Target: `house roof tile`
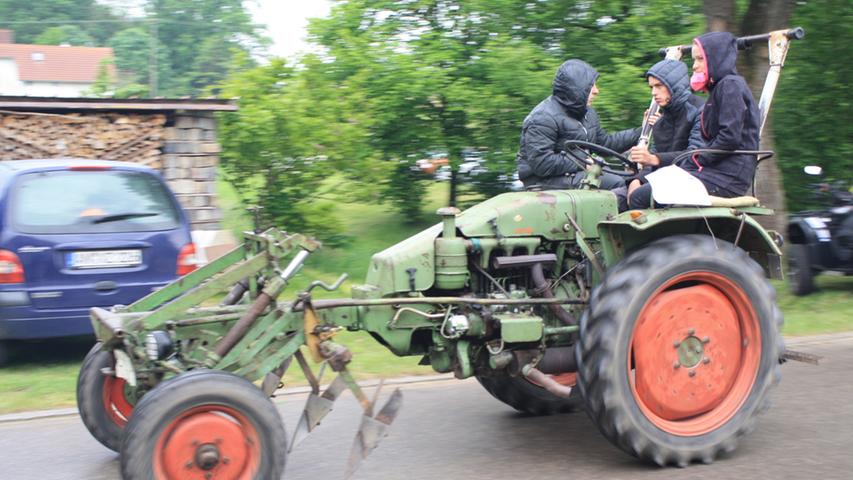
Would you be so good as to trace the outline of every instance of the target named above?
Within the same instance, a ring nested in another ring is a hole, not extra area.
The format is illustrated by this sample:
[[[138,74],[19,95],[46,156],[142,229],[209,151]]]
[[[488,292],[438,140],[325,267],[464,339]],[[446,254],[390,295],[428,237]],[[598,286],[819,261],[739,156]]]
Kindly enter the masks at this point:
[[[104,59],[113,58],[112,48],[16,44],[0,44],[0,58],[12,58],[18,66],[19,80],[24,81],[70,82],[77,83],[92,83],[96,80],[101,63]],[[108,65],[109,73],[114,75],[114,65]]]

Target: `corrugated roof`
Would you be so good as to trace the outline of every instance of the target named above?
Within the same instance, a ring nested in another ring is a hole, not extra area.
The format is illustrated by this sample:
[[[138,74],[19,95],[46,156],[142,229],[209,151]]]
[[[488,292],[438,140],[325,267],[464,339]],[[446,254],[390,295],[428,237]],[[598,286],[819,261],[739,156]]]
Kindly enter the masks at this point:
[[[101,63],[103,59],[113,58],[113,52],[112,48],[15,44],[0,44],[0,58],[12,58],[17,65],[20,81],[68,82],[77,83],[92,83],[96,80]],[[110,74],[114,75],[114,67],[110,64],[109,69]]]

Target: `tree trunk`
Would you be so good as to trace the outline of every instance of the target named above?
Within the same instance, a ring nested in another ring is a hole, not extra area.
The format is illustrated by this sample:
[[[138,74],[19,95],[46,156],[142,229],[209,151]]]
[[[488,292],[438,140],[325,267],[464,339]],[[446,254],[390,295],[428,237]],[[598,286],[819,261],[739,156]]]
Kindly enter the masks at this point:
[[[457,168],[459,167],[453,168],[452,166],[451,172],[451,176],[450,180],[448,206],[456,206],[457,188],[457,175],[458,173]]]
[[[731,31],[731,26],[735,25],[734,17],[735,15],[735,0],[705,0],[703,9],[706,17],[707,27],[707,31]]]
[[[755,196],[761,200],[762,204],[775,210],[774,217],[758,217],[759,222],[766,228],[784,232],[787,221],[787,213],[781,172],[776,157],[761,162],[756,173],[755,184]],[[752,0],[742,21],[741,32],[745,35],[757,34],[787,28],[794,8],[794,0]],[[752,87],[756,102],[760,97],[766,75],[769,69],[767,44],[761,44],[739,54],[742,74]],[[774,150],[774,138],[772,128],[771,115],[768,115],[762,135],[760,148],[764,150]]]
[[[704,7],[708,31],[729,31],[736,35],[751,35],[786,28],[794,8],[794,0],[751,0],[739,25],[735,17],[735,0],[705,0]],[[775,157],[761,162],[756,172],[754,195],[761,200],[762,205],[775,209],[775,215],[771,217],[759,217],[758,221],[766,228],[784,232],[787,215],[781,172]],[[757,103],[760,96],[769,67],[768,60],[768,50],[766,44],[739,53],[739,70],[751,86]],[[766,150],[773,150],[774,144],[770,116],[768,116],[761,139],[760,148]]]

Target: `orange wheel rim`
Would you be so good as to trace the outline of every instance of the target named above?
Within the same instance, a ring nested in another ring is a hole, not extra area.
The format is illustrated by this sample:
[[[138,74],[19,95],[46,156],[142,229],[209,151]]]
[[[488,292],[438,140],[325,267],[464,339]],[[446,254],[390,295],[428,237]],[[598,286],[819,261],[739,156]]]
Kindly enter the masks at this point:
[[[133,411],[133,405],[127,400],[126,391],[125,391],[127,383],[124,379],[111,376],[105,376],[103,387],[103,404],[109,418],[117,425],[121,427],[125,426]]]
[[[641,311],[634,328],[628,360],[629,381],[634,398],[646,418],[663,431],[679,436],[697,436],[713,431],[731,419],[743,405],[752,390],[759,369],[762,349],[759,322],[749,299],[740,287],[724,276],[711,272],[690,272],[672,279],[651,295]]]
[[[231,408],[217,405],[204,405],[184,412],[172,421],[160,435],[153,453],[153,465],[155,478],[166,480],[208,480],[212,479],[245,480],[253,479],[259,468],[261,456],[259,437],[255,428],[244,415]]]

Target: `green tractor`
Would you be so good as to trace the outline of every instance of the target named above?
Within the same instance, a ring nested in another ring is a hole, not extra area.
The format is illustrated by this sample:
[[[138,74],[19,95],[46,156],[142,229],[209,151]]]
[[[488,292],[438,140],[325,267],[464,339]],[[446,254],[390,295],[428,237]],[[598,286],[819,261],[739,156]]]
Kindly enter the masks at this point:
[[[767,277],[781,278],[780,237],[763,229],[753,217],[773,213],[749,197],[705,207],[679,207],[618,213],[614,194],[594,189],[596,175],[613,166],[593,154],[588,159],[591,181],[581,190],[503,193],[462,212],[450,207],[439,210],[442,222],[372,256],[365,282],[352,288],[352,298],[312,299],[313,288],[338,289],[345,275],[332,286],[316,281],[303,291],[286,295],[288,283],[319,244],[306,237],[274,230],[245,234],[244,245],[130,306],[91,311],[98,342],[83,362],[78,381],[78,403],[82,420],[93,436],[108,448],[121,452],[121,473],[127,479],[240,478],[281,478],[287,451],[315,429],[344,390],[351,389],[365,413],[349,458],[348,477],[378,443],[398,413],[403,399],[398,389],[382,407],[364,394],[347,367],[352,353],[333,339],[339,330],[365,331],[398,356],[415,356],[438,372],[452,372],[458,378],[475,377],[492,396],[520,411],[543,415],[585,408],[604,436],[629,454],[662,466],[714,461],[719,454],[731,451],[767,406],[769,391],[779,380],[784,347],[779,333],[783,319]],[[271,397],[294,359],[313,389],[290,442]],[[323,390],[311,361],[337,374]],[[219,306],[210,301],[231,289]]]

